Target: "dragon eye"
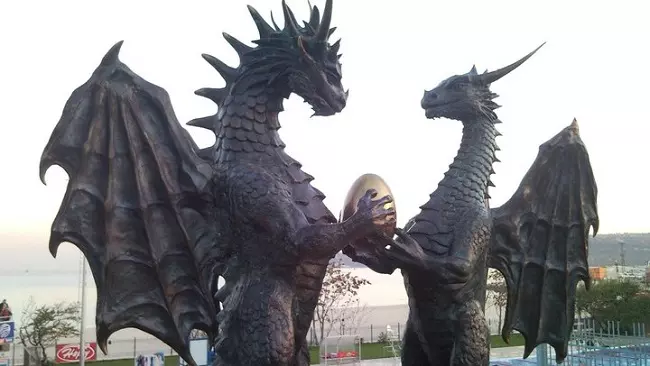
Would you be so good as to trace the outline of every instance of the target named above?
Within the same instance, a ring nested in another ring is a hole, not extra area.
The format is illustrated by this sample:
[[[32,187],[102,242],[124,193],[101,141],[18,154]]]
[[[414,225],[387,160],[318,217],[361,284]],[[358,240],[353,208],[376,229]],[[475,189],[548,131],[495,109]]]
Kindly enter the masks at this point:
[[[341,75],[338,69],[333,69],[328,67],[328,68],[325,69],[325,74],[328,80],[330,80],[330,82],[335,82],[341,79]]]

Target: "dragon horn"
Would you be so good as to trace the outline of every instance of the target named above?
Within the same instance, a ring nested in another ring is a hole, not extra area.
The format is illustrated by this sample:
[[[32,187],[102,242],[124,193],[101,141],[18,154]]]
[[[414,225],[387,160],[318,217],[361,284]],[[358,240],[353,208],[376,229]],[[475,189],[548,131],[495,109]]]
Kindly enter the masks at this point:
[[[332,15],[332,0],[327,0],[323,12],[323,16],[321,20],[318,32],[315,36],[316,41],[321,41],[325,42],[329,36],[329,33]]]
[[[249,5],[248,4],[248,9],[257,27],[260,38],[267,38],[270,34],[274,33],[274,29],[266,22],[256,9]]]
[[[296,23],[295,22],[295,18],[291,10],[287,5],[285,0],[283,0],[282,3],[283,13],[285,20],[285,24],[284,28],[288,31],[291,36],[295,36],[298,35],[298,27]]]
[[[112,65],[119,61],[119,56],[120,50],[124,41],[122,40],[121,40],[111,47],[110,49],[105,55],[102,60],[100,64],[103,66],[107,66]]]
[[[481,74],[481,79],[484,84],[490,84],[498,80],[506,75],[518,67],[530,58],[534,54],[543,46],[544,46],[546,42],[545,42],[530,53],[514,63],[510,65],[494,71],[487,73]]]
[[[310,1],[308,1],[308,2],[310,9],[311,14],[310,15],[309,23],[314,29],[318,28],[318,27],[320,23],[320,12],[317,6],[312,6],[312,5]]]
[[[271,16],[271,18],[272,24],[276,31],[280,32],[281,30],[277,24],[274,18],[272,10],[270,14]]]

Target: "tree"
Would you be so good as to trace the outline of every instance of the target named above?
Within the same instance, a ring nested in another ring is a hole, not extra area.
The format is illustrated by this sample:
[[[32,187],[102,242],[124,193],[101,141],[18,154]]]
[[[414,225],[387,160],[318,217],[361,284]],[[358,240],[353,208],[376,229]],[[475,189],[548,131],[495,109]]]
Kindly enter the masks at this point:
[[[37,349],[35,356],[41,365],[48,365],[52,363],[48,360],[46,349],[51,346],[55,345],[58,339],[73,337],[79,335],[80,308],[78,303],[69,303],[61,302],[51,305],[36,305],[31,297],[22,312],[21,325],[19,331],[20,341],[25,348],[33,347]]]
[[[190,339],[196,339],[207,338],[208,334],[203,331],[198,329],[192,329],[189,336]]]
[[[312,323],[312,328],[314,331],[315,342],[320,344],[325,337],[327,337],[335,326],[341,326],[342,321],[347,325],[348,323],[352,325],[353,321],[347,320],[359,320],[360,316],[365,308],[359,306],[359,301],[357,297],[359,289],[363,286],[372,284],[367,280],[355,275],[350,271],[343,271],[343,262],[341,257],[335,257],[328,265]]]
[[[361,304],[360,299],[353,297],[347,301],[340,307],[332,309],[332,313],[330,325],[330,331],[333,329],[339,329],[340,335],[347,334],[351,335],[357,333],[366,316],[368,315],[368,310],[365,304]]]
[[[503,317],[503,313],[507,305],[508,294],[507,290],[507,286],[504,278],[501,273],[497,270],[491,269],[488,278],[487,288],[488,294],[488,298],[497,309],[498,315],[498,328],[501,329]]]
[[[620,328],[622,332],[630,332],[633,328],[633,324],[638,323],[648,324],[650,321],[650,295],[644,291],[640,283],[629,280],[603,280],[592,284],[591,289],[587,292],[584,285],[579,286],[576,295],[576,310],[579,312],[586,312],[601,326],[610,321],[620,322]]]

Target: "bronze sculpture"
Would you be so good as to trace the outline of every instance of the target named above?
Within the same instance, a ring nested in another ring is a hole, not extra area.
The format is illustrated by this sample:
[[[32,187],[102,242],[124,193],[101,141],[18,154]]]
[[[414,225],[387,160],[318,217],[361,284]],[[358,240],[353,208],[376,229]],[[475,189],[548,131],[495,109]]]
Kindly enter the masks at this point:
[[[213,100],[219,107],[216,115],[194,120],[188,124],[209,129],[216,134],[216,145],[200,150],[176,119],[166,91],[144,80],[117,59],[121,41],[108,52],[89,80],[73,92],[43,153],[40,166],[41,181],[48,167],[58,163],[71,178],[63,201],[52,226],[50,250],[54,256],[60,243],[67,240],[78,246],[88,260],[97,286],[97,342],[105,353],[109,335],[120,329],[134,326],[166,342],[191,364],[187,338],[192,329],[202,329],[215,340],[216,365],[309,365],[306,337],[328,262],[341,248],[394,222],[394,211],[383,206],[392,200],[388,196],[375,199],[376,193],[370,191],[359,200],[358,212],[340,224],[323,203],[324,195],[310,184],[314,178],[301,170],[301,164],[286,153],[278,132],[283,100],[295,92],[312,106],[316,115],[328,116],[343,110],[348,95],[341,85],[339,42],[329,44],[332,0],[327,0],[322,16],[318,8],[312,6],[310,19],[301,26],[283,0],[284,28],[268,24],[253,7],[248,7],[260,35],[253,48],[224,33],[225,38],[239,54],[240,64],[236,69],[207,54],[203,57],[226,79],[226,88],[203,88],[195,93]],[[225,278],[226,286],[218,288],[218,276]]]
[[[537,158],[512,197],[502,206],[490,210],[488,190],[498,149],[495,140],[499,133],[495,126],[500,122],[494,111],[499,106],[492,100],[498,96],[489,90],[490,85],[518,67],[535,53],[537,49],[515,63],[495,71],[478,74],[475,67],[465,74],[450,77],[424,94],[421,104],[428,119],[443,117],[463,122],[463,136],[459,151],[442,181],[415,217],[402,230],[398,229],[396,239],[379,240],[370,250],[368,246],[343,249],[351,258],[381,273],[391,273],[397,268],[401,268],[409,300],[410,312],[403,340],[402,366],[473,366],[489,364],[489,333],[484,315],[488,266],[504,274],[508,289],[508,301],[502,335],[506,342],[513,328],[521,332],[526,339],[524,357],[528,357],[537,344],[547,343],[554,347],[558,363],[566,357],[574,317],[576,285],[582,280],[589,286],[587,255],[589,229],[595,236],[598,228],[597,188],[586,148],[580,137],[576,121],[541,146]]]

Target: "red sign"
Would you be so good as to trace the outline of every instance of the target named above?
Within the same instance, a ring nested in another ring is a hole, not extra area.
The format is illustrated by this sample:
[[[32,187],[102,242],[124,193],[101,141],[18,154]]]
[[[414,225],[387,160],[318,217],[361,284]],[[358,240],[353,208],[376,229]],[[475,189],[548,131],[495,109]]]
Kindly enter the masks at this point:
[[[55,362],[58,363],[79,362],[80,356],[80,344],[61,344],[56,346],[56,358]],[[96,350],[98,345],[94,342],[86,343],[85,350],[85,360],[91,361],[96,360],[97,354]]]

